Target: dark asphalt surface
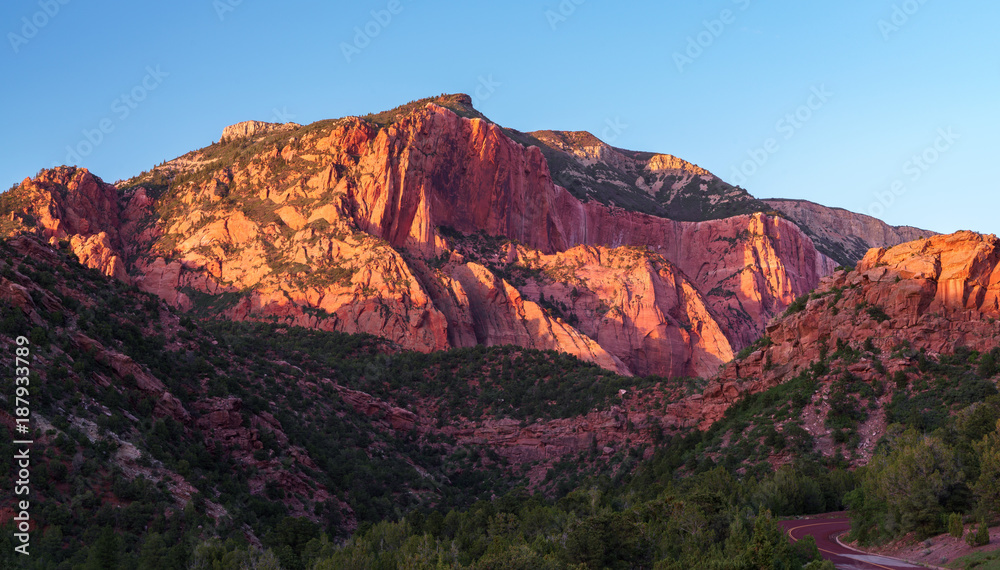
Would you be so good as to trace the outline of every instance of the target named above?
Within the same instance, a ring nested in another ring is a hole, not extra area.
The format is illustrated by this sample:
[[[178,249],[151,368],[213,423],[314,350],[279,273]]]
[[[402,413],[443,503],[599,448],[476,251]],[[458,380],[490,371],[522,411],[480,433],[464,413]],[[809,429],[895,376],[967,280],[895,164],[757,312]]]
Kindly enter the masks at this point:
[[[868,555],[842,546],[835,540],[837,536],[848,531],[850,527],[849,518],[842,512],[799,520],[790,520],[778,522],[793,541],[797,541],[810,534],[814,537],[821,554],[824,558],[833,562],[839,570],[892,570],[913,569],[922,567],[880,556]]]

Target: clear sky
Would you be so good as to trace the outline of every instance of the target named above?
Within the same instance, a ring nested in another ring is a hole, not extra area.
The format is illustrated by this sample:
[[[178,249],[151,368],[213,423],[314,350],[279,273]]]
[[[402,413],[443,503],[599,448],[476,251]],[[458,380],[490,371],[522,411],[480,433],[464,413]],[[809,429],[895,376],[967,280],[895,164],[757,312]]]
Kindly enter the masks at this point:
[[[366,0],[321,2],[246,0],[183,0],[178,2],[7,0],[0,5],[0,67],[4,81],[0,122],[0,184],[4,189],[43,168],[72,161],[112,182],[217,140],[223,127],[245,119],[308,122],[387,109],[415,99],[441,93],[468,92],[482,112],[501,124],[525,131],[540,129],[588,130],[619,147],[676,154],[748,189],[754,196],[800,198],[876,215],[889,222],[946,232],[964,229],[1000,234],[1000,195],[995,168],[1000,147],[1000,3],[983,0],[741,0],[630,2],[575,0],[433,2],[429,0]]]

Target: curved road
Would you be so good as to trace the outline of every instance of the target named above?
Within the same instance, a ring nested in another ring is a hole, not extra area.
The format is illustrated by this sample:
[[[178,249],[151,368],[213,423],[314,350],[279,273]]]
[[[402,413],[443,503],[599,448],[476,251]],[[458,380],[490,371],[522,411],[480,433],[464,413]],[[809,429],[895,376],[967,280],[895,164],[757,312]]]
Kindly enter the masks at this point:
[[[871,555],[842,546],[836,541],[836,537],[850,529],[850,519],[843,513],[830,513],[832,514],[807,519],[778,521],[793,542],[797,541],[809,535],[813,536],[823,558],[833,562],[838,570],[897,570],[922,568],[918,566],[882,556]]]

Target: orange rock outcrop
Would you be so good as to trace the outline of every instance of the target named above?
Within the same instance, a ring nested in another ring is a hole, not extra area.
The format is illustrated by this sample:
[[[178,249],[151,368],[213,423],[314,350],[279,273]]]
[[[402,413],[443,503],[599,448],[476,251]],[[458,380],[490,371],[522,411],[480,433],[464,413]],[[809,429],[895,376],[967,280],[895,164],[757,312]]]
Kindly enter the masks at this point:
[[[905,346],[908,352],[925,351],[932,355],[953,353],[961,347],[986,353],[1000,344],[1000,241],[995,236],[961,232],[906,243],[889,249],[873,248],[854,271],[841,270],[824,279],[801,311],[784,317],[766,327],[769,344],[740,361],[731,362],[701,393],[667,408],[678,417],[697,417],[703,427],[719,419],[728,407],[745,394],[761,392],[798,375],[839,345],[857,348],[868,345],[886,357],[884,372],[858,365],[851,371],[863,377],[881,377],[912,366],[909,359],[888,356]]]

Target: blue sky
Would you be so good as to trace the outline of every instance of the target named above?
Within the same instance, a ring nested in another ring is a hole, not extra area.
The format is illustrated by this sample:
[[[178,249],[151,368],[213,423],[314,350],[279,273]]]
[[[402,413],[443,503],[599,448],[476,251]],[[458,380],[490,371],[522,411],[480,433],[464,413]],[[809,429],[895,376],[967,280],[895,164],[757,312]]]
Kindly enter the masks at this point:
[[[6,188],[43,168],[73,161],[114,182],[218,139],[223,126],[246,119],[311,121],[383,110],[424,96],[457,92],[474,94],[478,108],[497,122],[524,131],[540,129],[588,130],[620,147],[669,153],[696,163],[762,197],[800,198],[876,215],[893,224],[908,224],[943,232],[965,229],[1000,234],[1000,194],[993,167],[1000,148],[1000,33],[1000,4],[982,1],[902,0],[646,2],[616,3],[587,0],[484,2],[430,2],[426,0],[372,0],[320,2],[245,0],[190,0],[174,3],[62,0],[9,0],[0,5],[0,65],[5,83],[0,129],[0,187]]]

